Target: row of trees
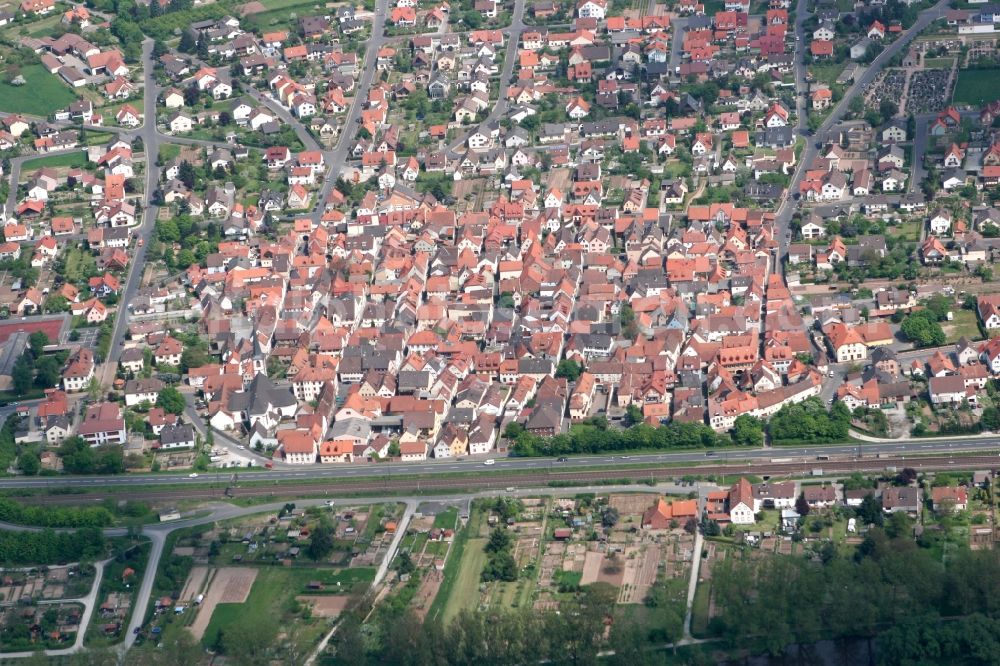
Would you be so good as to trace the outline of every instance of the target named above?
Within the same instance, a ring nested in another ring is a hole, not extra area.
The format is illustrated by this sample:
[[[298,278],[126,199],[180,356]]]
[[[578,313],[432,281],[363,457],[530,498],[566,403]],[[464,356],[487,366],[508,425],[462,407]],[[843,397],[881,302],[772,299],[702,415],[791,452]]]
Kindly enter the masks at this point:
[[[1000,553],[992,550],[952,550],[945,559],[934,548],[921,548],[911,540],[912,529],[897,529],[895,516],[906,517],[896,513],[884,529],[874,527],[852,557],[844,555],[834,547],[823,547],[820,558],[729,558],[713,572],[713,601],[719,612],[715,627],[735,645],[780,655],[791,644],[808,644],[830,637],[877,637],[880,664],[964,662],[967,655],[997,648],[997,622],[1000,618]],[[941,618],[957,618],[955,622],[942,623]],[[933,640],[911,640],[923,636]]]
[[[512,421],[506,428],[503,434],[514,443],[512,449],[517,456],[534,457],[649,449],[654,450],[712,447],[729,445],[733,441],[726,435],[720,435],[705,424],[673,422],[656,427],[641,423],[625,430],[610,429],[604,417],[595,417],[583,423],[573,425],[567,433],[549,437],[543,437],[527,432],[521,424]]]
[[[0,521],[24,525],[47,527],[68,527],[72,528],[89,527],[104,527],[110,525],[113,520],[112,514],[105,508],[100,506],[94,507],[61,506],[56,507],[25,505],[9,499],[0,498]]]
[[[103,556],[106,549],[106,542],[100,528],[84,528],[73,532],[56,532],[48,529],[40,532],[24,531],[0,531],[0,562],[9,565],[32,564],[60,564],[85,560],[94,560]]]

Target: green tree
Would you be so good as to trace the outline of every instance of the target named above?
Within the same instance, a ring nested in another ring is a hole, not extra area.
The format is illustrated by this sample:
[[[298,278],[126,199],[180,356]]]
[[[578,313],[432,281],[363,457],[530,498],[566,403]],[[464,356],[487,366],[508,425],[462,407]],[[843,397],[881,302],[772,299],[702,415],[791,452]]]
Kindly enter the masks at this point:
[[[182,414],[186,406],[185,398],[176,387],[167,386],[157,395],[156,405],[162,408],[168,413],[179,415]]]
[[[811,508],[808,503],[805,497],[804,498],[804,493],[800,493],[800,494],[796,500],[795,507],[796,512],[801,516],[807,516],[810,512]]]
[[[43,355],[44,347],[50,343],[48,336],[42,331],[34,331],[29,337],[28,341],[29,347],[35,359],[39,358]]]
[[[61,378],[61,369],[57,358],[50,356],[42,356],[35,364],[36,377],[34,381],[36,386],[43,388],[49,388],[57,386]]]
[[[25,351],[18,359],[15,363],[12,370],[12,387],[15,394],[20,397],[26,395],[32,386],[34,378],[34,365],[30,352]]]
[[[51,313],[57,313],[64,312],[69,310],[69,301],[63,296],[59,294],[51,294],[46,299],[44,305],[44,311]]]
[[[332,526],[327,519],[322,519],[312,531],[306,553],[311,560],[318,561],[323,560],[329,556],[333,551],[334,547],[334,531]]]
[[[18,459],[18,465],[23,474],[30,476],[34,476],[38,474],[41,468],[41,463],[38,453],[33,450],[29,450],[22,453]]]
[[[620,309],[619,316],[623,335],[630,340],[634,340],[639,335],[639,330],[637,325],[634,311],[629,304],[623,304]]]
[[[618,523],[620,517],[619,512],[615,507],[609,506],[602,511],[601,518],[603,527],[612,528]]]
[[[749,446],[758,447],[763,445],[763,438],[764,424],[759,418],[746,414],[737,417],[734,422],[734,426],[731,432],[733,443],[742,446]]]
[[[909,340],[921,347],[944,345],[946,338],[945,333],[932,312],[928,310],[921,310],[905,316],[901,324],[900,330]]]
[[[556,374],[556,378],[565,378],[571,382],[575,382],[579,377],[583,370],[582,364],[572,359],[564,359],[559,362],[557,367]]]
[[[984,429],[994,431],[1000,429],[1000,410],[993,406],[984,408],[981,418],[981,424]]]
[[[497,526],[491,532],[488,541],[484,548],[487,553],[496,553],[507,550],[511,547],[511,537],[505,528]]]

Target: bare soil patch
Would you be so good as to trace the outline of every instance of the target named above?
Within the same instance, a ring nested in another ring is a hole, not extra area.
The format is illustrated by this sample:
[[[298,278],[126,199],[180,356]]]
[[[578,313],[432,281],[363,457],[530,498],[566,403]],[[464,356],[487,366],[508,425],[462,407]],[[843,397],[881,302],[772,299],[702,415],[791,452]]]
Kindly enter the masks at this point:
[[[200,566],[196,566],[191,569],[187,580],[179,598],[180,602],[189,601],[195,598],[203,587],[209,571],[208,567]]]
[[[312,605],[312,615],[325,618],[334,618],[339,616],[347,606],[350,598],[348,595],[302,595],[295,598],[300,602]]]
[[[215,570],[203,601],[198,610],[196,618],[189,628],[196,640],[200,641],[210,621],[215,608],[220,603],[245,603],[257,574],[257,570],[251,568],[225,567]]]
[[[582,576],[580,581],[581,585],[591,584],[598,581],[604,560],[603,554],[591,551],[586,553]]]

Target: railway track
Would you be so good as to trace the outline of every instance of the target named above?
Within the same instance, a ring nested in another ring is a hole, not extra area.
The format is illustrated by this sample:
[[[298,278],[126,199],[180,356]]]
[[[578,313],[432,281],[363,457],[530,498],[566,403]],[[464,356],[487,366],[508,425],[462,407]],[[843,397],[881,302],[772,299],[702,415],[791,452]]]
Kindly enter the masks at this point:
[[[216,500],[229,498],[306,496],[347,494],[416,492],[502,489],[513,486],[524,488],[563,485],[569,486],[614,480],[647,481],[658,482],[690,475],[706,475],[805,476],[820,468],[824,477],[845,475],[855,472],[877,472],[892,468],[910,467],[919,471],[958,469],[992,469],[1000,466],[1000,457],[980,455],[976,456],[936,456],[917,458],[887,458],[851,460],[771,462],[738,462],[707,468],[703,466],[675,467],[652,466],[644,469],[628,468],[624,469],[570,472],[545,472],[510,475],[452,476],[445,475],[423,478],[361,479],[354,481],[339,480],[335,482],[277,483],[272,485],[262,482],[230,488],[227,496],[224,486],[178,489],[43,495],[26,495],[21,501],[39,504],[74,504],[101,501],[108,498],[159,501],[173,501],[197,499]]]

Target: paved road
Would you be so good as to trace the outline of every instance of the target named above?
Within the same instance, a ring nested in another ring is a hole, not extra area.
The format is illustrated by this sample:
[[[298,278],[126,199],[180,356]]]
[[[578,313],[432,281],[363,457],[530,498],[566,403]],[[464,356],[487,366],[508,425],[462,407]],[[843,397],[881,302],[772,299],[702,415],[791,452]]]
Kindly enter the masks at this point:
[[[360,118],[376,73],[377,53],[387,41],[384,32],[385,22],[388,10],[388,0],[377,0],[371,36],[367,43],[362,72],[352,105],[344,121],[344,126],[336,146],[333,150],[324,153],[324,158],[327,162],[329,170],[324,183],[318,195],[311,217],[314,223],[318,223],[324,213],[326,202],[343,170],[349,151],[353,145],[360,125]]]
[[[35,153],[16,157],[10,160],[9,189],[6,205],[7,216],[10,217],[14,216],[17,204],[18,190],[18,184],[23,163],[47,157],[83,152],[81,147],[76,148],[53,151],[42,154]]]
[[[809,138],[800,156],[797,167],[789,186],[789,195],[779,208],[775,218],[780,247],[779,253],[782,258],[786,255],[789,241],[788,226],[795,208],[793,194],[798,192],[805,173],[818,154],[816,143],[826,141],[829,130],[842,120],[847,111],[852,98],[862,93],[894,56],[903,50],[916,35],[933,22],[943,17],[949,7],[948,0],[941,0],[936,4],[921,13],[913,26],[883,50],[867,69],[859,76],[837,104],[815,134],[815,138]],[[805,38],[800,34],[799,46],[804,44]],[[797,21],[797,31],[802,28]]]
[[[525,0],[515,0],[511,26],[504,30],[507,41],[504,61],[499,80],[498,98],[490,112],[483,122],[471,126],[457,137],[448,148],[449,154],[453,157],[458,157],[457,151],[462,147],[470,133],[474,131],[478,126],[488,124],[495,120],[501,119],[506,113],[509,103],[507,96],[507,89],[512,80],[514,67],[517,60],[517,52],[522,33],[525,28],[524,20]]]
[[[693,605],[699,578],[703,537],[701,531],[699,530],[695,532],[695,539],[692,551],[692,564],[686,600],[686,610],[683,628],[683,639],[689,641],[693,638],[691,634],[691,626],[693,615]]]
[[[669,77],[675,78],[677,69],[681,65],[683,38],[689,23],[689,18],[676,18],[672,20],[673,30],[669,63],[670,70]]]
[[[399,463],[287,466],[280,469],[243,474],[243,481],[297,481],[377,478],[398,475],[427,475],[478,472],[544,471],[548,469],[561,472],[585,471],[589,468],[628,465],[653,465],[691,463],[722,464],[738,460],[768,461],[772,459],[814,459],[818,456],[853,456],[857,454],[859,444],[844,444],[717,451],[691,451],[634,455],[606,455],[571,457],[562,463],[552,458],[497,458],[494,464],[486,466],[483,460],[434,460],[418,463]],[[173,485],[200,485],[208,483],[230,470],[216,470],[191,478],[186,474],[130,475],[97,477],[17,477],[0,479],[0,488],[26,488],[47,489],[53,485],[98,491],[104,486],[151,488]],[[901,455],[1000,450],[1000,436],[973,438],[895,440],[863,443],[860,448],[865,458],[880,454]]]
[[[294,128],[297,136],[307,150],[322,151],[321,146],[302,123],[291,114],[287,108],[276,100],[269,94],[264,94],[252,86],[237,82],[242,92],[275,112],[282,121]]]
[[[151,204],[152,194],[158,186],[159,170],[156,165],[157,157],[163,138],[156,128],[156,103],[159,91],[154,75],[155,63],[153,53],[154,39],[147,38],[142,45],[142,52],[144,76],[144,123],[137,135],[142,138],[144,151],[146,155],[146,165],[144,197],[146,202],[141,223],[133,231],[136,238],[142,240],[142,245],[137,244],[131,248],[132,257],[115,316],[114,331],[105,369],[105,381],[109,383],[113,376],[122,352],[128,321],[128,305],[135,299],[145,267],[145,256],[154,230],[158,207]]]

